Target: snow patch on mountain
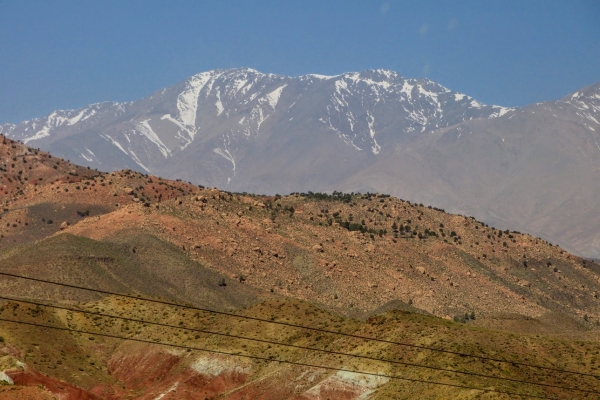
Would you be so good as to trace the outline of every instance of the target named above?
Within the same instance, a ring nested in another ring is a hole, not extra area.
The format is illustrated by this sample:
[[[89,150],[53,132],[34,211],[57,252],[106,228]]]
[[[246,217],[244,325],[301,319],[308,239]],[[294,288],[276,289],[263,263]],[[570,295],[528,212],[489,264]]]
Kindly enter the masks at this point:
[[[600,125],[600,84],[596,84],[576,92],[569,97],[566,103],[578,110],[576,113],[579,117],[584,118],[595,124]],[[594,127],[588,127],[590,130],[595,131]]]
[[[342,74],[343,78],[347,79],[355,83],[360,79],[360,73],[358,72],[353,72],[351,73],[347,73],[343,75]]]
[[[287,83],[281,86],[261,97],[257,100],[247,116],[243,116],[238,120],[238,124],[243,126],[242,130],[237,132],[244,134],[247,138],[253,134],[258,134],[263,123],[267,119],[276,111],[276,107],[279,102],[282,92],[287,87]],[[245,104],[249,103],[256,99],[261,92],[258,92],[253,94],[241,103]]]
[[[405,80],[403,84],[402,88],[399,92],[403,94],[409,99],[413,98],[412,97],[412,91],[414,87],[413,85],[409,84],[408,80]]]
[[[368,113],[367,114],[367,121],[371,139],[373,140],[372,152],[377,155],[380,152],[381,148],[380,146],[375,139],[375,132],[373,128],[374,124],[374,117]]]
[[[73,125],[81,121],[83,121],[87,119],[96,114],[96,109],[95,109],[91,107],[87,107],[82,110],[76,115],[73,117],[66,119],[67,125]]]
[[[287,85],[286,83],[285,85],[281,86],[268,94],[266,96],[267,101],[273,110],[275,110],[275,108],[278,102],[280,97],[283,90]]]
[[[370,86],[377,86],[387,90],[388,89],[392,86],[391,85],[388,81],[376,81],[367,78],[367,79],[360,80]]]
[[[262,107],[258,106],[254,108],[253,108],[250,115],[251,119],[255,121],[256,125],[255,133],[258,133],[262,124],[268,117],[268,115],[265,115],[263,110]]]
[[[319,121],[323,123],[327,128],[335,132],[346,144],[351,146],[359,151],[363,150],[353,142],[356,137],[355,133],[352,138],[350,135],[344,133],[333,124],[331,120],[331,114],[329,111],[329,105],[328,108],[328,119],[320,118]]]
[[[213,149],[213,152],[221,156],[231,163],[232,165],[232,171],[233,175],[227,177],[227,183],[229,184],[233,176],[234,178],[236,174],[236,164],[234,156],[233,156],[228,148],[228,142],[230,142],[230,138],[227,134],[224,140],[224,144],[223,148],[219,147]]]
[[[40,139],[49,136],[52,128],[59,126],[67,120],[67,119],[63,117],[58,115],[58,112],[54,111],[50,115],[46,117],[46,121],[40,130],[39,130],[32,136],[28,137],[23,140],[23,143],[26,144],[31,141]]]
[[[222,103],[220,95],[220,91],[217,91],[216,94],[217,100],[215,104],[215,105],[217,109],[217,116],[221,115],[224,109],[224,107]]]
[[[303,76],[302,76],[299,78],[310,77],[315,78],[321,80],[327,80],[335,78],[341,76],[339,75],[329,76],[325,75],[315,74],[308,74]]]
[[[510,112],[515,110],[515,108],[511,108],[498,106],[493,106],[494,113],[490,114],[489,118],[496,118],[501,117],[506,114]]]
[[[476,100],[469,97],[470,101],[470,105],[475,108],[479,109],[483,107],[484,107],[484,105]]]
[[[428,121],[427,117],[424,116],[422,111],[417,112],[413,110],[409,112],[408,118],[421,125],[424,127],[427,123]]]
[[[190,135],[192,139],[196,132],[196,126],[195,124],[198,106],[198,98],[201,91],[209,81],[219,75],[213,71],[208,71],[192,76],[186,83],[184,91],[180,93],[177,99],[177,108],[179,112],[179,120],[186,128],[186,130]]]
[[[393,123],[402,126],[401,131],[407,133],[424,132],[428,129],[437,129],[475,118],[491,118],[503,115],[514,109],[485,105],[468,96],[453,92],[445,87],[427,79],[405,79],[393,71],[381,70],[367,70],[369,71],[346,73],[335,79],[329,87],[331,91],[325,113],[321,114],[318,120],[328,128],[336,132],[345,143],[363,149],[363,143],[369,143],[374,154],[381,152],[381,146],[375,138],[374,121],[381,115],[386,120],[393,119]],[[356,120],[355,115],[367,115]]]
[[[54,111],[46,117],[41,118],[37,118],[31,121],[24,121],[19,125],[26,125],[19,138],[26,144],[30,142],[51,136],[54,130],[63,127],[75,125],[84,121],[97,114],[97,110],[103,107],[109,107],[122,106],[118,103],[108,102],[93,104],[83,109],[71,110],[60,110]],[[18,127],[16,126],[9,130],[13,131]],[[4,133],[8,132],[8,128],[4,128]],[[29,131],[34,131],[34,134],[29,134]]]
[[[227,149],[216,148],[212,150],[217,154],[221,155],[223,157],[227,160],[231,162],[233,167],[233,171],[235,171],[236,167],[235,160],[233,156],[231,154],[228,149]]]
[[[91,150],[86,147],[85,149],[88,154],[82,153],[80,153],[80,156],[88,162],[92,163],[93,162],[95,161],[101,164],[100,161],[96,160],[96,156],[95,155]]]
[[[374,71],[377,73],[377,74],[385,76],[388,80],[399,76],[397,72],[391,70],[383,69],[378,69]]]
[[[167,148],[150,126],[149,121],[151,120],[145,120],[135,124],[136,131],[142,134],[158,147],[160,151],[166,159],[170,154],[171,156],[171,151]]]
[[[124,154],[128,155],[128,153],[121,145],[121,144],[111,137],[111,136],[103,134],[100,134],[100,138],[101,137],[108,141],[113,145],[123,152]]]
[[[338,95],[342,96],[342,100],[338,99],[340,103],[340,105],[345,106],[349,105],[346,102],[343,98],[344,94],[341,92],[344,91],[350,94],[350,91],[346,82],[347,81],[341,80],[337,80],[335,83],[335,91]]]
[[[7,136],[9,136],[16,127],[16,126],[17,125],[5,123],[7,124],[0,125],[0,134]]]
[[[150,169],[145,166],[139,159],[133,150],[130,150],[130,154],[133,160],[142,168],[147,172],[150,172]]]
[[[440,103],[438,99],[438,94],[434,93],[435,92],[428,91],[421,86],[422,85],[417,85],[418,91],[421,95],[423,95],[436,105],[437,109],[438,112],[442,113],[442,111]]]
[[[175,119],[169,114],[165,114],[159,119],[163,120],[167,120],[171,122],[181,129],[181,130],[186,131],[186,127],[179,121]]]
[[[248,81],[247,79],[236,79],[235,81],[234,79],[233,85],[234,89],[233,94],[237,94],[243,88],[247,85]]]

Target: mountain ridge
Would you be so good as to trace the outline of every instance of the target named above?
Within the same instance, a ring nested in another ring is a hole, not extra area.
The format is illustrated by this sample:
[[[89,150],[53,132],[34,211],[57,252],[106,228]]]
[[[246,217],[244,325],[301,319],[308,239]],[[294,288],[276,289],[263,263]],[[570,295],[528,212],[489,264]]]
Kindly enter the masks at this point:
[[[406,78],[390,70],[371,70],[328,76],[313,74],[291,77],[260,73],[249,68],[202,72],[134,103],[101,103],[17,125],[1,125],[0,132],[78,163],[103,170],[130,169],[233,191],[271,194],[304,191],[381,192],[467,214],[500,226],[511,227],[537,235],[587,257],[600,257],[596,199],[600,192],[596,171],[600,155],[600,84],[590,85],[557,100],[516,108],[487,106],[466,95],[452,91],[428,79]]]
[[[280,98],[282,90],[290,84],[306,82],[310,85],[314,83],[334,83],[333,91],[330,95],[332,101],[338,104],[327,104],[327,109],[348,105],[343,92],[349,92],[348,85],[362,86],[361,90],[370,89],[376,97],[376,104],[385,92],[395,91],[401,94],[403,102],[411,101],[413,97],[426,97],[429,106],[434,105],[438,106],[433,115],[441,111],[438,96],[448,94],[457,102],[462,102],[462,106],[471,107],[470,111],[484,109],[480,114],[484,115],[491,108],[490,116],[500,116],[512,109],[496,106],[485,106],[469,96],[448,89],[428,79],[404,78],[395,72],[388,70],[368,70],[360,72],[351,72],[333,76],[310,74],[294,77],[264,74],[250,68],[215,70],[199,73],[166,89],[159,90],[140,100],[152,111],[153,99],[162,95],[173,96],[172,91],[178,93],[174,102],[177,112],[162,115],[160,119],[170,121],[179,128],[181,133],[187,133],[187,140],[193,140],[198,130],[196,124],[200,92],[204,91],[205,96],[204,100],[212,96],[205,106],[213,106],[213,112],[219,117],[224,110],[222,95],[231,96],[239,93],[243,95],[249,93],[254,85],[270,88],[264,96],[259,97],[257,102],[270,107],[253,107],[250,111],[250,117],[254,117],[253,124],[241,121],[243,133],[247,136],[257,133],[265,119],[274,111]],[[18,125],[4,124],[0,133],[17,137],[25,143],[42,139],[50,136],[50,131],[61,126],[70,126],[87,120],[110,107],[117,113],[127,113],[126,108],[137,102],[104,102],[73,110],[58,110],[45,117],[24,121]],[[423,114],[430,110],[411,110],[408,117],[421,126],[421,132],[431,128],[427,125],[427,117]],[[322,117],[319,121],[338,133],[347,144],[359,149],[350,136],[345,134],[329,119],[325,121]],[[166,151],[174,150],[172,146],[168,149],[149,132],[142,119],[137,127],[140,131],[146,129],[147,135],[165,156]],[[213,86],[221,76],[226,93],[222,94],[220,89],[212,93]],[[348,118],[349,131],[353,131],[356,120],[353,115]],[[248,98],[242,99],[242,103],[247,103],[258,98],[254,91]],[[377,142],[373,139],[371,150],[376,153],[378,148]],[[415,126],[408,126],[408,133],[416,130]],[[368,133],[374,139],[371,126]],[[32,136],[27,136],[29,131],[35,131]],[[451,116],[449,124],[456,122]],[[370,121],[359,121],[364,125]],[[371,119],[372,115],[367,115],[367,120]],[[435,91],[427,91],[432,87]],[[90,161],[84,157],[82,161]],[[228,106],[226,114],[230,112]]]

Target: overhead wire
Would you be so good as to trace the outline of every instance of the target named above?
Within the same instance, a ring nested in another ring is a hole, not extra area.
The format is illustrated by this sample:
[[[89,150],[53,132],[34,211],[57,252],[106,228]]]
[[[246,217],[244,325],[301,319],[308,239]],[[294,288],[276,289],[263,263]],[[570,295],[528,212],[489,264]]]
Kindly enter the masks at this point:
[[[122,340],[186,349],[192,351],[200,351],[218,354],[245,358],[270,362],[275,362],[297,366],[360,374],[370,376],[400,380],[416,383],[423,383],[457,388],[462,389],[476,390],[488,393],[494,393],[531,398],[550,400],[561,400],[557,398],[531,394],[527,394],[498,389],[483,388],[465,385],[435,381],[430,381],[387,374],[341,368],[317,364],[313,364],[295,361],[285,360],[245,354],[230,352],[199,347],[195,347],[172,343],[166,343],[158,341],[127,337],[105,333],[93,332],[77,329],[65,327],[59,327],[31,322],[13,320],[0,317],[0,321],[38,327],[78,333]]]
[[[600,375],[570,370],[544,366],[522,362],[472,354],[420,345],[400,342],[349,333],[339,332],[326,329],[306,326],[287,322],[279,321],[215,310],[163,300],[114,292],[100,289],[94,289],[82,286],[57,282],[48,280],[4,272],[0,272],[0,276],[4,276],[76,289],[137,300],[172,306],[219,315],[222,315],[242,319],[258,321],[271,324],[290,327],[346,337],[418,349],[489,361],[510,364],[514,366],[526,367],[582,376],[592,377],[600,380]]]
[[[551,367],[537,365],[533,364],[477,355],[413,344],[393,341],[348,333],[340,332],[279,321],[231,313],[231,312],[213,310],[205,308],[168,301],[120,293],[99,289],[94,289],[86,287],[41,279],[3,272],[0,272],[1,275],[60,286],[109,295],[166,305],[184,308],[192,310],[244,319],[258,321],[278,325],[324,333],[353,338],[412,348],[419,349],[484,360],[510,364],[514,366],[520,366],[590,377],[600,379],[599,375]]]
[[[420,364],[381,358],[317,348],[313,347],[283,343],[271,340],[261,339],[191,327],[183,325],[174,325],[129,317],[108,314],[71,307],[62,306],[3,296],[0,295],[0,299],[10,301],[18,302],[26,304],[63,310],[122,320],[132,322],[169,328],[220,336],[273,345],[334,355],[343,356],[398,365],[434,370],[451,373],[523,384],[527,384],[552,388],[564,390],[568,390],[600,395],[600,391],[591,390],[531,381],[497,376],[468,371],[461,371],[448,368],[438,367]]]

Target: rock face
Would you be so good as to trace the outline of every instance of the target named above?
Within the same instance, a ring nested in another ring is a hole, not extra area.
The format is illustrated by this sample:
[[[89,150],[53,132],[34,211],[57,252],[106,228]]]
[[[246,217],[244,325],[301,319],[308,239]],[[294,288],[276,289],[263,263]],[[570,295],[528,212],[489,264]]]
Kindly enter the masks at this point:
[[[294,78],[263,73],[250,69],[207,71],[132,103],[100,103],[77,110],[57,111],[45,117],[13,125],[0,125],[0,132],[75,162],[103,170],[128,168],[233,191],[275,194],[299,191],[367,191],[380,192],[470,215],[499,226],[533,233],[585,256],[600,257],[600,238],[598,214],[600,139],[600,84],[592,85],[562,99],[517,109],[483,105],[467,95],[459,94],[427,79],[407,79],[392,71],[374,70],[331,76],[309,75]]]

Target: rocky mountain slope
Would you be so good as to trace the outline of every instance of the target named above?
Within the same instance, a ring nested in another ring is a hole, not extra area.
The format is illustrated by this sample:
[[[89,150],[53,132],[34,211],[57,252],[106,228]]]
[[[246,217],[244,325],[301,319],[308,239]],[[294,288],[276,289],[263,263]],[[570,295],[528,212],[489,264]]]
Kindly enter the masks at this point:
[[[455,212],[471,215],[500,227],[520,230],[533,233],[576,253],[597,258],[600,244],[599,226],[600,160],[600,84],[596,84],[557,101],[536,104],[516,110],[493,120],[473,120],[433,132],[406,146],[398,146],[341,186],[343,190],[359,187],[363,189],[399,194],[424,203],[444,206]]]
[[[310,75],[292,77],[264,74],[248,68],[202,72],[139,101],[127,103],[100,103],[76,110],[57,111],[46,117],[0,127],[1,133],[80,164],[107,171],[125,168],[233,191],[276,194],[297,191],[365,191],[380,192],[470,215],[499,226],[527,231],[586,257],[600,257],[597,202],[600,186],[597,175],[600,150],[600,84],[592,85],[562,99],[515,109],[483,105],[470,97],[453,91],[427,79],[407,79],[392,71],[374,70],[332,76]]]
[[[233,285],[244,284],[230,293],[244,295],[219,305],[224,296],[202,294],[205,305],[239,308],[272,293],[317,302],[345,314],[358,316],[398,300],[444,318],[465,312],[490,313],[510,312],[531,317],[549,312],[566,313],[581,320],[585,314],[594,322],[600,315],[598,267],[595,263],[575,256],[539,238],[513,231],[495,229],[470,217],[455,215],[381,194],[299,194],[265,197],[224,192],[128,171],[108,174],[77,166],[7,139],[3,147],[6,167],[1,176],[3,210],[0,228],[0,246],[4,271],[32,271],[49,278],[68,276],[76,282],[94,281],[96,287],[108,287],[201,302],[192,289],[200,285],[214,290],[207,280],[219,281],[223,277]],[[27,283],[27,291],[41,295],[45,292]],[[38,265],[48,266],[38,273]],[[182,285],[191,289],[182,293]],[[151,283],[145,276],[155,276]]]
[[[434,351],[339,337],[333,333],[347,333],[490,357],[505,356],[510,360],[597,374],[600,266],[530,235],[493,228],[474,219],[383,195],[303,193],[286,196],[261,196],[227,192],[131,171],[104,173],[70,163],[0,136],[1,163],[0,273],[9,273],[132,295],[137,298],[123,298],[1,276],[0,333],[1,368],[17,384],[12,391],[0,390],[0,395],[35,395],[41,398],[145,398],[249,397],[302,399],[333,398],[413,398],[417,392],[423,398],[457,397],[478,398],[480,391],[418,382],[424,380],[535,395],[573,398],[586,393],[528,384],[524,380],[598,391],[596,378],[473,360]],[[411,381],[271,362],[275,359],[415,379]],[[384,359],[388,361],[323,354],[287,346],[300,346]],[[188,309],[191,305],[260,319],[233,323],[232,316]],[[293,323],[331,332],[311,332],[269,322]],[[278,346],[222,334],[278,341]],[[146,302],[144,298],[178,302],[176,306]],[[97,334],[132,338],[138,342],[126,342]],[[155,343],[183,345],[193,349],[161,347]],[[489,377],[462,375],[453,371],[484,374]],[[219,356],[192,348],[225,352]],[[400,360],[411,365],[391,365],[389,360]],[[490,375],[519,381],[496,381]],[[416,367],[415,363],[451,371]],[[13,320],[34,324],[26,326],[8,322]],[[78,331],[55,330],[39,324]],[[263,359],[244,359],[235,355],[246,355]],[[126,321],[113,317],[124,317],[145,322]]]

